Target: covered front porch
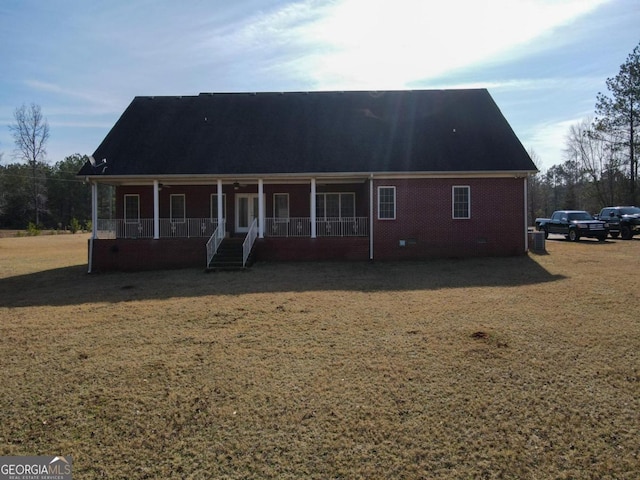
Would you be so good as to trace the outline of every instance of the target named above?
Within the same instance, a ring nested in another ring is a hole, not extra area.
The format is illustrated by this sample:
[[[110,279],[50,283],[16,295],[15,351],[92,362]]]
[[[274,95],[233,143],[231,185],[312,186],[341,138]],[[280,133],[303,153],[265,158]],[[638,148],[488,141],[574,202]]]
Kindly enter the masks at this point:
[[[166,266],[168,257],[175,256],[175,261],[168,261],[173,266],[194,266],[192,248],[201,251],[200,265],[210,265],[224,239],[243,239],[243,266],[253,250],[256,259],[314,260],[321,258],[368,258],[372,208],[372,180],[367,178],[349,179],[312,179],[305,182],[298,179],[276,180],[270,179],[219,180],[206,184],[163,179],[144,184],[116,184],[110,219],[98,210],[97,183],[93,183],[93,232],[90,242],[90,270],[92,258],[97,267],[107,247],[107,257],[127,257],[116,262],[120,270],[132,263],[134,269],[154,268],[153,251],[160,252],[158,262]],[[140,264],[135,256],[148,259],[149,267]],[[122,253],[129,251],[139,252],[131,255]],[[185,245],[190,245],[186,256]]]

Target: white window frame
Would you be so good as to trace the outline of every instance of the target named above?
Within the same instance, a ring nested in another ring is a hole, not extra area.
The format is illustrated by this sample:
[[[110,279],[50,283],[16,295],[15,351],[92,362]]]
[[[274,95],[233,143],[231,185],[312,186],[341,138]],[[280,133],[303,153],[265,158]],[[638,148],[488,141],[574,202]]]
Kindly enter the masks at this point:
[[[470,186],[466,185],[453,185],[452,188],[452,218],[457,220],[462,219],[471,219],[471,201]],[[463,189],[467,191],[466,195],[467,197],[466,202],[467,216],[456,216],[456,189]]]
[[[356,196],[355,192],[320,192],[316,194],[316,220],[325,220],[328,218],[348,219],[352,219],[356,217]],[[327,217],[326,212],[326,197],[330,195],[338,195],[338,217]],[[342,216],[342,195],[347,195],[351,196],[352,204],[353,216],[345,217]],[[322,215],[318,215],[317,211],[320,204],[317,198],[323,196],[322,208],[323,210]]]
[[[170,194],[170,219],[171,223],[186,223],[186,194]],[[182,197],[182,208],[181,217],[174,215],[174,210],[173,199],[178,197]]]
[[[396,190],[396,186],[378,186],[377,190],[378,196],[377,195],[378,205],[378,220],[396,220],[397,203]],[[392,217],[384,216],[384,218],[381,214],[382,206],[382,197],[381,192],[384,188],[384,190],[390,189],[393,193],[392,197],[393,199],[393,213]]]
[[[213,221],[217,221],[218,217],[217,202],[217,193],[212,193],[210,196],[210,219]],[[227,206],[226,195],[224,192],[222,195],[222,200],[223,206],[222,210],[223,216],[223,220],[227,218],[226,208]],[[216,202],[215,209],[214,207],[214,198]]]
[[[290,208],[289,193],[274,193],[273,196],[273,217],[277,220],[287,219],[287,221],[290,217]],[[276,198],[282,196],[286,197],[287,210],[286,214],[288,215],[284,216],[277,215],[277,202]]]
[[[136,224],[140,222],[140,194],[124,194],[124,202],[123,206],[125,223],[132,224]],[[127,207],[128,199],[136,197],[137,209],[137,216],[135,219],[131,218],[128,218],[127,213],[128,209]]]

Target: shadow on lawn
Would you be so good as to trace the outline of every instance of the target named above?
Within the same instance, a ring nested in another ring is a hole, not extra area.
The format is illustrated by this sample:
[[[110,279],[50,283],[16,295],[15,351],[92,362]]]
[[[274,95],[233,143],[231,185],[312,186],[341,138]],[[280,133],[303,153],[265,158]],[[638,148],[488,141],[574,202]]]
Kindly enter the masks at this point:
[[[430,290],[488,286],[509,287],[556,281],[566,277],[550,274],[529,256],[514,257],[434,260],[417,262],[363,262],[341,263],[336,262],[296,263],[258,263],[246,271],[209,273],[194,269],[125,273],[87,274],[85,265],[75,266],[0,279],[0,306],[11,307],[36,306],[57,306],[101,302],[115,303],[128,301],[162,299],[181,297],[200,297],[210,295],[235,295],[261,293],[323,291],[340,290],[364,292],[388,291]]]

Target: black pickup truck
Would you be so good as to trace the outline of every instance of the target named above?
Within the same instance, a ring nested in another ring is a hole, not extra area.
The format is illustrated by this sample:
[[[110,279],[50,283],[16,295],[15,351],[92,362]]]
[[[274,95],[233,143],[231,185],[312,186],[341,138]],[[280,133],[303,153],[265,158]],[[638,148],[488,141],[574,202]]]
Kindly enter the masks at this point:
[[[609,232],[612,238],[617,238],[620,234],[623,240],[631,240],[635,234],[640,234],[640,208],[633,206],[618,206],[614,207],[604,207],[596,218],[609,223]]]
[[[594,219],[592,215],[585,211],[571,210],[561,210],[553,213],[551,218],[537,218],[535,222],[537,230],[544,231],[545,239],[550,234],[562,234],[572,241],[577,241],[582,237],[596,238],[600,241],[604,241],[608,234],[609,225],[606,222]]]

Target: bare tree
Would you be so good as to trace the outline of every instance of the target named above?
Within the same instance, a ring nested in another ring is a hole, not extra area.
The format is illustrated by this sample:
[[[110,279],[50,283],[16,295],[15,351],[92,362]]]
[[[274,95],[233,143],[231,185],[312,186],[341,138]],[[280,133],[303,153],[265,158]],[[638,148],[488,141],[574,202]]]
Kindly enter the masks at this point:
[[[617,178],[621,172],[622,160],[618,141],[613,137],[616,133],[598,131],[592,118],[587,118],[571,126],[567,135],[565,153],[566,158],[576,161],[579,168],[589,179],[595,199],[600,207],[616,203],[625,193],[613,183],[612,179]]]
[[[539,172],[527,178],[528,200],[528,224],[532,225],[536,217],[544,216],[545,213],[543,204],[545,195],[542,174],[539,170]],[[537,153],[533,149],[529,149],[528,153],[537,169],[540,170],[541,161]]]
[[[39,165],[46,157],[46,146],[49,136],[49,128],[47,120],[43,117],[40,106],[32,103],[28,108],[25,104],[15,110],[14,115],[15,123],[9,126],[13,136],[16,147],[15,153],[16,157],[28,163],[31,168],[32,178],[32,198],[35,214],[35,224],[38,225],[40,221],[40,206],[41,202],[40,198],[44,191],[43,180],[39,174]]]

